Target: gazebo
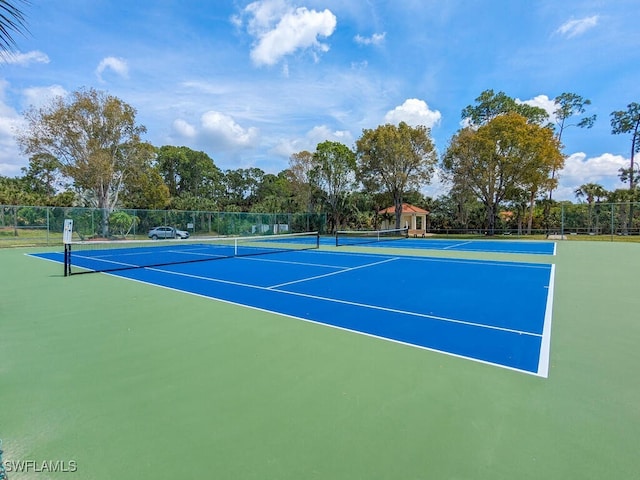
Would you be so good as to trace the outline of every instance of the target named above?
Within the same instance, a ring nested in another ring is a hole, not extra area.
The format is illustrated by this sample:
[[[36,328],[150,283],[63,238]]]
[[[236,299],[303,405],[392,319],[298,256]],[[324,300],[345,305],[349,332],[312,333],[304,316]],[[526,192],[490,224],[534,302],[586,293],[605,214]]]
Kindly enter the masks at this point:
[[[402,207],[400,224],[401,228],[408,228],[410,236],[420,236],[424,237],[426,234],[427,216],[430,212],[426,210],[407,203],[403,203]],[[393,221],[386,218],[383,220],[381,228],[384,229],[388,229],[395,228],[395,208],[393,205],[378,212],[379,215],[393,215]]]

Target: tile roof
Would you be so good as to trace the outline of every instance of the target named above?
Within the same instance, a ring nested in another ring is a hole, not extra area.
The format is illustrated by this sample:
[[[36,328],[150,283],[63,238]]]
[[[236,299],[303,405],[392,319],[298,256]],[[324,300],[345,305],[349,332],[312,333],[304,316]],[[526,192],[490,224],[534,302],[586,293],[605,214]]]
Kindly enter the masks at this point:
[[[430,212],[426,210],[407,203],[402,203],[402,214],[408,213],[429,214]],[[391,206],[379,211],[378,213],[381,214],[387,213],[391,214],[395,214],[395,207]]]

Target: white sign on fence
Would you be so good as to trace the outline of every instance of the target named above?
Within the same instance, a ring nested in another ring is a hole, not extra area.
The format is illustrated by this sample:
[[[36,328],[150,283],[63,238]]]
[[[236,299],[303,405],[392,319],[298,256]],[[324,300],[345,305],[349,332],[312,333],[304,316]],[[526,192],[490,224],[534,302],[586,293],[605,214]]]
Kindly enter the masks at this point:
[[[64,223],[63,236],[63,243],[65,244],[69,244],[72,242],[73,220],[71,219],[65,219]]]

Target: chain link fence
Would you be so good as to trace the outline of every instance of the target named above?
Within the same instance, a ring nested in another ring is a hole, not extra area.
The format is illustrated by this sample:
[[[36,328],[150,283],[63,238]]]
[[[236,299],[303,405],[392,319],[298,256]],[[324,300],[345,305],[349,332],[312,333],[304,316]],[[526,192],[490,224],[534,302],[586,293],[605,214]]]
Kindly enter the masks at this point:
[[[632,236],[640,236],[640,203],[601,203],[595,202],[590,204],[567,205],[563,204],[559,215],[552,216],[552,230],[561,235],[580,235],[617,237]]]
[[[619,203],[605,203],[594,202],[581,204],[557,203],[551,206],[543,205],[536,208],[531,219],[528,210],[516,212],[506,209],[499,211],[492,236],[510,236],[518,238],[539,239],[553,238],[560,239],[568,239],[620,241],[640,241],[640,203],[627,202]],[[455,212],[448,215],[441,212],[432,212],[427,219],[427,232],[445,237],[466,236],[486,236],[491,234],[486,226],[485,213],[482,209],[476,209],[463,226],[459,216],[455,217]]]
[[[158,226],[171,226],[198,236],[242,236],[313,231],[327,233],[327,214],[297,213],[257,213],[127,209],[109,211],[91,208],[22,206],[0,206],[0,246],[61,245],[64,220],[68,218],[74,221],[74,240],[108,239],[147,239],[147,231]],[[594,202],[590,204],[574,204],[562,203],[554,205],[546,212],[538,209],[530,231],[523,220],[517,226],[513,219],[504,219],[497,226],[495,236],[507,235],[519,238],[541,238],[586,239],[614,241],[640,240],[640,203],[602,203]],[[464,235],[486,235],[484,228],[441,228],[427,228],[429,233],[445,236]]]
[[[0,206],[0,246],[61,245],[64,219],[72,219],[74,223],[73,240],[107,239],[146,239],[148,231],[157,226],[168,226],[187,231],[194,236],[244,236],[313,231],[326,232],[326,215],[306,213],[272,213],[218,212],[162,210],[120,209],[110,211],[92,208],[22,206]]]

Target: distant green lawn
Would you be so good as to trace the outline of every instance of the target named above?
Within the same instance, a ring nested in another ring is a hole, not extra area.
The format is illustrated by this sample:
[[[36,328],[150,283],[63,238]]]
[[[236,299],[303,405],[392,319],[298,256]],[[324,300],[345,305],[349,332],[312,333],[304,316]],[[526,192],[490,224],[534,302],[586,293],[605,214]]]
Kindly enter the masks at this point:
[[[75,461],[77,473],[9,473],[9,478],[156,479],[428,479],[637,479],[640,463],[637,452],[640,423],[638,368],[640,361],[640,295],[637,280],[640,269],[640,246],[630,243],[559,241],[557,257],[431,252],[427,254],[554,262],[556,273],[549,379],[545,379],[483,364],[101,274],[62,277],[62,266],[24,255],[44,248],[0,248],[0,435],[6,465],[19,461]],[[380,295],[390,291],[380,278]],[[510,292],[495,292],[508,302]]]

